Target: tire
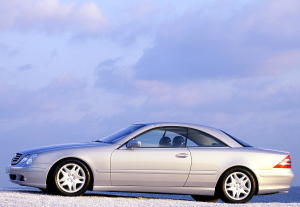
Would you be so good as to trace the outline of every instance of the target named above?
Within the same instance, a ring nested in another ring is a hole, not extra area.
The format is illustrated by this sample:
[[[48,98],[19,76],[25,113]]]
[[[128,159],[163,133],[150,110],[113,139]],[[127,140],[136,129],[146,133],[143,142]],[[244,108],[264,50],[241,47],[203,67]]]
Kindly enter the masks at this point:
[[[215,196],[211,196],[195,195],[191,195],[194,200],[202,202],[217,202],[219,198]]]
[[[219,187],[218,192],[220,195],[221,200],[225,202],[226,203],[245,203],[252,199],[256,191],[257,187],[257,186],[254,175],[248,170],[243,168],[232,168],[224,173],[222,177],[221,176],[221,181]]]
[[[88,188],[90,184],[91,180],[91,175],[88,168],[87,167],[84,163],[76,159],[66,159],[61,162],[56,166],[55,167],[50,181],[51,186],[55,192],[55,193],[67,196],[75,196],[82,195]]]

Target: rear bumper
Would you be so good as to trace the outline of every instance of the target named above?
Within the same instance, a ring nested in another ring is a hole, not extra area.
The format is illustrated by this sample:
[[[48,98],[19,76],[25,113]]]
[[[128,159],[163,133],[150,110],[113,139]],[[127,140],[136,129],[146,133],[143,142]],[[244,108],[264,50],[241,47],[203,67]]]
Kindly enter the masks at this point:
[[[262,194],[279,193],[279,192],[286,193],[289,189],[291,186],[292,182],[294,178],[294,174],[291,169],[275,169],[275,168],[271,170],[262,170],[256,171],[256,173],[259,185],[259,189],[258,194]]]
[[[6,173],[9,174],[9,178],[11,182],[21,185],[34,187],[41,188],[46,188],[47,171],[47,167],[44,165],[39,165],[37,166],[25,166],[27,167],[21,166],[11,166],[6,168]]]

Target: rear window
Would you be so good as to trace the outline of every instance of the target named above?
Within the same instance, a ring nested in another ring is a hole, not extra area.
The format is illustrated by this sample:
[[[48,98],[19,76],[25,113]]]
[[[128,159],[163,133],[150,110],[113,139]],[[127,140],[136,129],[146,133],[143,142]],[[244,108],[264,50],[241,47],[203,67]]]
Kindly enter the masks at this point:
[[[227,147],[227,145],[211,135],[201,131],[189,128],[188,131],[188,135],[187,146],[190,147]]]
[[[235,137],[229,134],[224,131],[221,130],[221,131],[231,138],[244,147],[253,147],[253,146]]]

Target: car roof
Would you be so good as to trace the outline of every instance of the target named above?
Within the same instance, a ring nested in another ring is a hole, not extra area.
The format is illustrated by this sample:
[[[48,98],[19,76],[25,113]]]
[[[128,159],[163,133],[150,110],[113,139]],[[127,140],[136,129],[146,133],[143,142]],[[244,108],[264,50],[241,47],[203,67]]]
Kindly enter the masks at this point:
[[[220,131],[220,129],[215,128],[208,126],[197,124],[190,123],[178,122],[152,122],[148,123],[136,123],[139,124],[147,126],[157,126],[155,127],[162,126],[178,126],[194,128],[200,128],[204,129]]]

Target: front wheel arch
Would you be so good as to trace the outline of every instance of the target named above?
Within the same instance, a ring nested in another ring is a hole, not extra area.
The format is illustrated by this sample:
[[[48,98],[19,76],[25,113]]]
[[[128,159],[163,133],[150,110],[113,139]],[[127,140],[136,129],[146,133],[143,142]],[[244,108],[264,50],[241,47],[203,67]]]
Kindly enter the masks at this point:
[[[227,169],[220,175],[217,183],[215,187],[215,196],[218,196],[219,190],[220,184],[221,186],[222,179],[225,173],[230,170],[236,168],[241,168],[246,170],[250,172],[253,176],[255,181],[256,187],[254,195],[257,195],[259,190],[259,186],[257,177],[255,173],[249,168],[244,166],[238,165],[234,166],[233,166]]]
[[[51,189],[54,187],[52,186],[51,185],[51,176],[53,175],[54,171],[55,170],[57,165],[66,160],[73,159],[77,160],[81,162],[86,166],[89,171],[91,178],[90,184],[88,188],[88,190],[93,190],[94,182],[94,176],[93,171],[92,171],[90,166],[83,160],[76,157],[67,157],[62,159],[61,159],[55,162],[52,166],[48,172],[46,182],[46,187],[47,189]]]

